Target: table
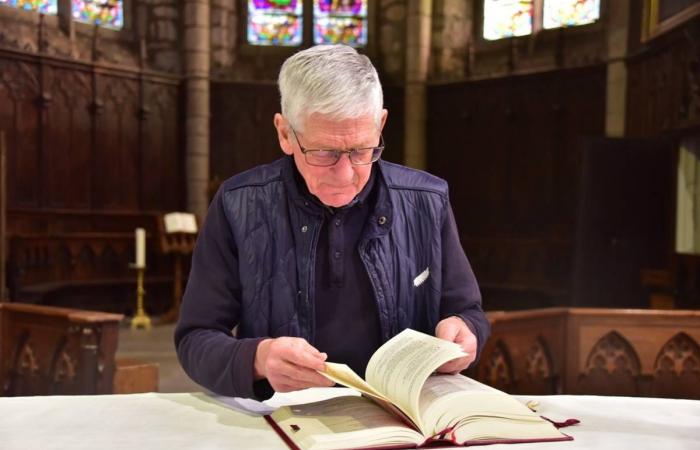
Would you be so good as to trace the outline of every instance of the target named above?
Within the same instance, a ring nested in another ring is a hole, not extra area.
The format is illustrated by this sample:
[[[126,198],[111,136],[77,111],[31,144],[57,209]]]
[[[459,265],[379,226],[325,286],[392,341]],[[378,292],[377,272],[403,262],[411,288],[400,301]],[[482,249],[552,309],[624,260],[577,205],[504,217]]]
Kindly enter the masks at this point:
[[[315,401],[337,395],[352,395],[346,388],[320,388],[277,395],[264,404],[244,399],[217,397],[203,393],[149,394],[82,396],[12,397],[0,398],[0,450],[65,449],[134,450],[139,449],[287,449],[282,441],[269,427],[260,415],[279,405]],[[554,420],[578,417],[582,424],[564,429],[575,441],[542,444],[494,445],[482,448],[490,450],[565,449],[700,449],[700,401],[643,398],[583,396],[516,396],[521,401],[537,400],[540,404],[539,413]]]

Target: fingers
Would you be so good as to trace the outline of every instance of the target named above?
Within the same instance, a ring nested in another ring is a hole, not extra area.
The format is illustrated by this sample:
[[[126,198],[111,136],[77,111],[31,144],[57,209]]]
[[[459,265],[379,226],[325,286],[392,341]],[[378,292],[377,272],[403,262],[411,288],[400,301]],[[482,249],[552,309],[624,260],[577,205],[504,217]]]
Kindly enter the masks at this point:
[[[276,391],[285,392],[311,387],[332,386],[333,382],[317,372],[324,369],[327,355],[318,351],[305,340],[301,338],[283,337],[262,341],[256,354],[256,366],[258,358],[262,359],[259,366],[265,367],[262,372]]]
[[[438,368],[438,372],[443,373],[458,373],[467,368],[474,360],[476,356],[477,346],[477,339],[465,323],[460,317],[453,316],[442,320],[438,324],[435,331],[436,337],[457,343],[467,355],[466,356],[449,361]]]

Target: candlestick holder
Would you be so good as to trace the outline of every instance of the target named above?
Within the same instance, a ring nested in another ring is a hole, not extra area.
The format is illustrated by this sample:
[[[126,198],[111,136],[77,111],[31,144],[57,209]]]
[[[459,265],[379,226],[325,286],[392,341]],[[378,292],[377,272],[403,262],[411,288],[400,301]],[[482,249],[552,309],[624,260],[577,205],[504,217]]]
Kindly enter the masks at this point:
[[[137,299],[136,312],[131,321],[131,329],[137,329],[142,328],[147,330],[151,330],[151,319],[145,312],[143,305],[143,299],[145,295],[144,282],[144,278],[145,266],[138,266],[134,263],[129,266],[137,271],[137,290],[136,288]]]

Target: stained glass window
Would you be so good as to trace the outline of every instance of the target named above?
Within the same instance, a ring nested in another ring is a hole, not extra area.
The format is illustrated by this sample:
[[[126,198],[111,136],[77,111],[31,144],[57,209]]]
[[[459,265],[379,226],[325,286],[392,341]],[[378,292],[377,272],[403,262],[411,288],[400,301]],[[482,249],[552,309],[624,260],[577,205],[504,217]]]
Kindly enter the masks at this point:
[[[27,10],[35,10],[41,13],[48,14],[57,14],[57,0],[0,0],[0,4],[2,4],[20,8]]]
[[[103,26],[113,28],[122,28],[124,24],[123,5],[123,0],[72,0],[72,15],[75,20],[79,21]]]
[[[367,42],[367,0],[314,0],[314,44],[332,44],[341,43],[354,46],[365,46]]]
[[[303,0],[248,0],[248,10],[247,39],[250,44],[257,45],[279,45],[294,46],[302,43],[303,33],[303,21],[302,17],[303,9]]]
[[[533,0],[484,0],[484,11],[483,34],[484,38],[488,40],[494,40],[508,37],[528,35],[532,32],[533,14]]]
[[[600,0],[544,0],[543,17],[543,27],[547,29],[580,25],[592,23],[599,18],[600,10]]]

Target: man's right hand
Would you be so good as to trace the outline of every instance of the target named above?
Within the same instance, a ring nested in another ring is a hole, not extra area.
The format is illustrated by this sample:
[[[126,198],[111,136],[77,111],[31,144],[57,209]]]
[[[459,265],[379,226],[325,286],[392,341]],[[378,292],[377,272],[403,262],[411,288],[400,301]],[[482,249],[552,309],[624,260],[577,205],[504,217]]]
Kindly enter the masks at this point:
[[[282,337],[262,340],[258,345],[256,352],[254,366],[255,380],[266,378],[274,390],[278,392],[288,392],[313,387],[324,387],[333,386],[334,382],[319,374],[317,370],[324,370],[327,355],[318,351],[303,338],[289,337]]]

